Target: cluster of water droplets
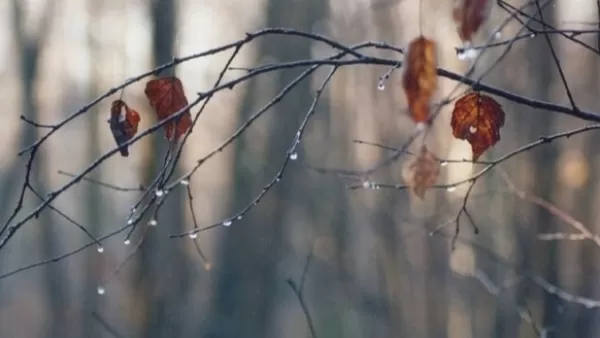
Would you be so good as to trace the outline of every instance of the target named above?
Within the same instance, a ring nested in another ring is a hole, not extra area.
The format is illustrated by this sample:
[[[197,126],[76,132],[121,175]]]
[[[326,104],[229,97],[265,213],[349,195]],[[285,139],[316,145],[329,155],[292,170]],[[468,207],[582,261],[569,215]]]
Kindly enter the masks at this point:
[[[375,182],[371,181],[366,181],[362,182],[362,187],[366,189],[380,189],[379,185]]]

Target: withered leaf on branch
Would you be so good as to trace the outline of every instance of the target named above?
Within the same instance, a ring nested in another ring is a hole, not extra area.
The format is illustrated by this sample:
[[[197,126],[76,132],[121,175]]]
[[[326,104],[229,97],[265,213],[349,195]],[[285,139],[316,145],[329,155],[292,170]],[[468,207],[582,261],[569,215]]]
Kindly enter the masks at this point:
[[[111,105],[111,112],[109,120],[108,120],[111,131],[119,148],[120,153],[123,157],[127,157],[129,154],[128,147],[123,144],[132,138],[137,133],[140,117],[136,111],[128,107],[124,101],[120,100],[114,100]]]
[[[182,83],[177,77],[165,77],[151,80],[146,84],[145,93],[151,105],[156,112],[159,121],[169,117],[188,105],[188,100],[186,99]],[[191,113],[187,110],[180,116],[165,125],[166,138],[170,141],[174,139],[177,140],[181,135],[185,134],[192,124]]]
[[[455,0],[453,10],[453,19],[457,25],[458,33],[459,36],[463,42],[471,41],[473,35],[477,32],[484,21],[486,20],[490,13],[493,4],[493,0]]]
[[[424,144],[420,150],[419,154],[412,159],[407,165],[403,171],[402,175],[405,182],[412,190],[415,195],[424,200],[424,195],[427,189],[436,184],[440,171],[440,164],[435,155],[427,149],[427,148]]]
[[[437,68],[436,43],[421,35],[410,42],[404,62],[403,87],[407,98],[409,110],[412,118],[415,123],[428,122],[430,113],[430,102],[437,88]]]
[[[482,153],[497,143],[500,139],[500,128],[504,125],[505,119],[505,114],[500,104],[496,102],[493,98],[474,92],[465,95],[456,101],[452,114],[451,125],[454,137],[468,141],[471,145],[473,154],[473,160],[476,161]]]

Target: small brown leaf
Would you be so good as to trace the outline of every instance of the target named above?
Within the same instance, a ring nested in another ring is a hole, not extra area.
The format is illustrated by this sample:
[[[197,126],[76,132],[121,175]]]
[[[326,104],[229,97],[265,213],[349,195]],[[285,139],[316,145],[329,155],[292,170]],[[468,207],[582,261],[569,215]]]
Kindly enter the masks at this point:
[[[430,113],[430,101],[437,88],[437,71],[436,42],[421,36],[410,42],[405,58],[403,80],[403,87],[406,95],[411,116],[416,123],[424,122],[428,122]]]
[[[185,96],[183,86],[180,80],[176,77],[166,77],[148,81],[145,89],[145,93],[151,105],[156,112],[159,121],[169,117],[188,105],[188,102]],[[165,125],[166,138],[169,140],[178,139],[181,135],[185,134],[192,124],[191,113],[188,110],[176,119]]]
[[[410,161],[403,172],[403,177],[406,183],[412,190],[416,196],[423,200],[426,190],[435,184],[439,176],[440,168],[439,162],[434,154],[428,150],[424,144],[420,149],[420,153]]]
[[[111,131],[119,148],[120,152],[123,157],[127,157],[129,154],[128,147],[122,144],[128,141],[137,133],[140,116],[136,111],[128,107],[124,101],[120,100],[112,101],[110,117],[108,121]]]
[[[454,109],[452,113],[451,125],[454,137],[468,141],[472,145],[473,159],[475,162],[482,153],[497,143],[500,139],[499,129],[504,125],[505,119],[505,114],[501,106],[491,97],[474,92],[465,95],[456,101]]]
[[[458,27],[458,32],[459,36],[463,42],[471,41],[472,36],[476,33],[482,24],[488,17],[494,1],[488,0],[455,0],[453,11],[453,19]]]

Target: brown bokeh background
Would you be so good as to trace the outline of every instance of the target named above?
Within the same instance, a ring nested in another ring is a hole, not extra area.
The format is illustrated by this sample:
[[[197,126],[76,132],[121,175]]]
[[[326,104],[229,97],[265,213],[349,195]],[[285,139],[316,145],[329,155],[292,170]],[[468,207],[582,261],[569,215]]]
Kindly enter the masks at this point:
[[[124,234],[105,241],[102,255],[92,247],[65,260],[0,279],[0,337],[306,337],[310,335],[302,309],[285,279],[299,281],[309,254],[311,258],[303,291],[318,337],[536,337],[534,327],[550,329],[547,337],[596,337],[598,311],[559,299],[526,277],[538,276],[573,294],[600,299],[597,281],[600,249],[591,241],[541,241],[538,234],[577,232],[562,219],[512,193],[498,170],[479,181],[467,205],[481,232],[475,237],[464,219],[457,248],[450,252],[451,226],[434,237],[427,233],[457,215],[467,186],[451,191],[429,191],[422,202],[407,191],[373,190],[346,191],[345,185],[356,181],[308,170],[302,163],[325,168],[363,169],[387,155],[382,149],[351,143],[356,138],[400,147],[411,135],[415,126],[408,117],[398,70],[380,92],[376,85],[387,67],[351,66],[339,70],[322,99],[301,143],[298,161],[291,164],[283,179],[242,221],[199,234],[197,241],[212,264],[208,271],[190,239],[170,239],[167,235],[191,229],[192,223],[183,188],[173,192],[142,247],[99,296],[97,290],[127,256],[132,247],[123,245]],[[245,33],[268,27],[287,27],[324,34],[349,45],[374,39],[404,48],[421,31],[439,44],[439,66],[460,73],[468,68],[469,62],[458,58],[454,49],[461,46],[450,13],[453,1],[424,0],[421,26],[417,0],[6,0],[0,2],[0,92],[2,96],[0,158],[0,220],[5,221],[16,204],[27,158],[15,154],[43,134],[19,120],[20,114],[42,123],[56,123],[115,85],[176,57],[188,55],[242,38]],[[195,211],[201,227],[227,218],[249,203],[276,173],[302,119],[327,71],[322,68],[248,129],[233,145],[202,166],[191,181]],[[499,165],[517,188],[550,201],[594,232],[599,226],[598,134],[593,132],[541,146]],[[201,116],[185,150],[180,171],[188,171],[199,158],[214,148],[298,74],[298,70],[288,70],[257,77],[231,90],[218,93]],[[41,147],[33,174],[35,186],[43,192],[53,191],[69,180],[57,171],[78,172],[115,145],[105,121],[112,97],[66,126]],[[544,37],[519,40],[483,82],[529,97],[566,105],[570,104]],[[90,240],[78,229],[50,209],[22,228],[0,253],[0,274],[74,250]],[[52,203],[99,237],[123,226],[137,193],[118,192],[82,181]],[[492,159],[547,134],[585,125],[584,121],[499,100],[507,113],[501,141],[481,159]],[[129,188],[150,182],[160,166],[165,148],[160,132],[133,145],[130,158],[111,157],[89,177]],[[554,34],[552,40],[579,108],[597,110],[599,55]],[[233,65],[238,67],[323,56],[332,51],[318,43],[290,36],[257,40],[243,49]],[[545,19],[560,29],[593,29],[598,16],[595,0],[555,0],[544,10]],[[211,86],[230,54],[226,53],[187,62],[175,68],[189,98]],[[451,106],[446,106],[426,141],[439,157],[459,159],[471,156],[469,144],[453,139],[449,126]],[[144,82],[127,87],[123,98],[141,112],[143,129],[156,122],[143,94]],[[442,169],[441,184],[466,178],[479,168],[468,164],[450,164]],[[496,5],[475,43],[482,43],[508,15]],[[402,182],[403,159],[369,178],[381,182]],[[477,73],[485,71],[502,54],[503,46],[485,52]],[[438,100],[452,91],[457,83],[441,78]],[[514,21],[503,30],[500,39],[510,39],[521,27]],[[595,33],[578,37],[595,47]],[[38,200],[27,197],[24,212],[29,212]],[[387,51],[372,51],[377,56],[396,57]],[[241,73],[231,70],[225,77],[230,80]],[[517,8],[524,1],[508,1]]]

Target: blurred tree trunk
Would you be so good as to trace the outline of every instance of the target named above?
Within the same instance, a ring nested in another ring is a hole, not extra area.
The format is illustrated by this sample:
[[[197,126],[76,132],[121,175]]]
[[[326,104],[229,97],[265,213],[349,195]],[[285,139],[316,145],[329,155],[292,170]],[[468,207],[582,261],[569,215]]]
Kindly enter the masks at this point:
[[[139,319],[140,337],[148,338],[159,337],[178,337],[187,314],[183,314],[181,305],[189,287],[189,280],[185,268],[185,257],[181,241],[170,239],[169,234],[183,231],[184,226],[182,189],[174,189],[169,195],[159,215],[157,228],[150,228],[140,250],[139,269],[134,283],[136,296],[135,317]],[[154,66],[171,61],[174,55],[177,17],[176,12],[177,8],[175,0],[153,0],[149,2],[152,24],[152,52]],[[146,147],[143,155],[142,174],[144,185],[148,186],[159,173],[169,146],[161,130],[151,136],[152,144]],[[180,177],[180,169],[176,169],[173,177]],[[147,224],[140,224],[140,231]]]
[[[278,275],[278,265],[284,250],[282,243],[286,225],[283,221],[292,200],[294,204],[310,203],[309,196],[302,200],[295,196],[293,189],[303,184],[295,175],[295,164],[291,162],[289,170],[282,180],[244,220],[226,230],[219,246],[221,252],[214,272],[218,273],[210,316],[206,322],[209,331],[206,335],[221,337],[249,337],[263,338],[271,336],[272,320],[276,306],[277,290],[285,285],[285,276]],[[272,179],[283,160],[295,134],[301,118],[306,112],[314,96],[310,89],[311,81],[306,79],[295,87],[294,92],[268,112],[268,136],[265,149],[253,154],[253,141],[246,132],[236,144],[236,155],[233,161],[235,186],[233,209],[237,210],[251,201],[267,182]],[[321,16],[326,3],[318,0],[293,2],[277,0],[268,0],[265,26],[274,27],[285,26],[309,31]],[[283,36],[257,40],[257,59],[269,57],[281,62],[309,58],[311,43],[306,40]],[[274,73],[269,80],[273,87],[259,86],[256,77],[251,81],[240,109],[240,120],[243,121],[259,107],[270,99],[271,93],[278,91],[299,74],[298,70],[285,70]]]
[[[21,1],[13,0],[12,4],[14,16],[13,23],[13,29],[18,49],[18,57],[20,61],[20,73],[22,89],[21,95],[23,115],[30,120],[38,121],[40,116],[35,93],[35,86],[38,74],[39,56],[49,29],[54,7],[56,1],[48,1],[35,35],[31,37],[25,30],[25,14]],[[45,294],[47,298],[48,316],[46,320],[47,325],[46,336],[51,337],[69,337],[67,321],[67,301],[66,297],[68,285],[67,275],[63,265],[63,264],[48,265],[45,269]],[[53,218],[51,212],[47,211],[37,220],[41,230],[41,250],[45,259],[56,256],[59,252],[58,239],[53,230]],[[31,170],[32,187],[42,196],[47,195],[44,153],[38,153],[34,164]],[[38,131],[30,126],[26,126],[21,140],[24,145],[29,145],[35,142]]]
[[[557,258],[559,254],[556,242],[540,242],[536,236],[553,228],[557,221],[556,217],[543,208],[539,208],[534,205],[527,205],[533,210],[529,219],[531,232],[527,236],[527,240],[521,239],[520,256],[533,274],[538,274],[552,283],[556,283],[558,273]],[[526,44],[526,58],[530,60],[529,71],[532,79],[533,97],[545,101],[552,101],[553,96],[551,90],[553,84],[561,81],[557,74],[556,65],[551,56],[547,43],[542,36]],[[551,201],[556,195],[557,183],[556,162],[560,149],[553,143],[538,148],[529,155],[531,160],[534,180],[531,193]],[[540,290],[535,286],[527,285],[517,293],[516,300],[525,299],[521,305],[528,305],[527,300],[536,299],[531,295],[541,295],[540,303],[541,307],[538,322],[541,326],[548,327],[556,326],[560,323],[561,319],[557,312],[559,303],[556,297]],[[521,118],[530,117],[524,121],[530,128],[525,132],[531,141],[540,136],[551,134],[555,129],[556,114],[549,113],[532,110],[530,114],[522,114]],[[504,311],[505,314],[500,317],[495,327],[507,338],[514,337],[521,332],[516,328],[530,325],[522,322],[518,317]],[[543,15],[546,22],[552,25],[556,23],[554,6],[546,6]],[[544,29],[541,25],[532,24],[535,28]],[[515,224],[521,224],[521,220],[515,219]],[[526,332],[533,333],[529,326]],[[540,59],[539,55],[547,55]],[[541,119],[538,114],[544,114]],[[564,332],[557,336],[564,336]]]
[[[84,283],[85,293],[84,293],[82,337],[90,338],[99,336],[98,325],[91,314],[98,309],[97,285],[100,278],[100,265],[102,257],[94,250],[86,251]],[[100,71],[95,60],[101,51],[101,47],[96,38],[99,28],[98,18],[103,15],[103,3],[95,0],[88,0],[88,30],[87,34],[90,71],[88,91],[88,103],[99,95],[99,86],[101,79]],[[95,236],[99,235],[103,216],[101,212],[103,204],[101,196],[100,185],[90,184],[86,188],[86,192],[84,204],[87,216],[85,224],[90,232]],[[102,115],[95,106],[88,115],[86,130],[87,141],[87,147],[86,154],[90,163],[100,156],[98,121],[98,115]]]

